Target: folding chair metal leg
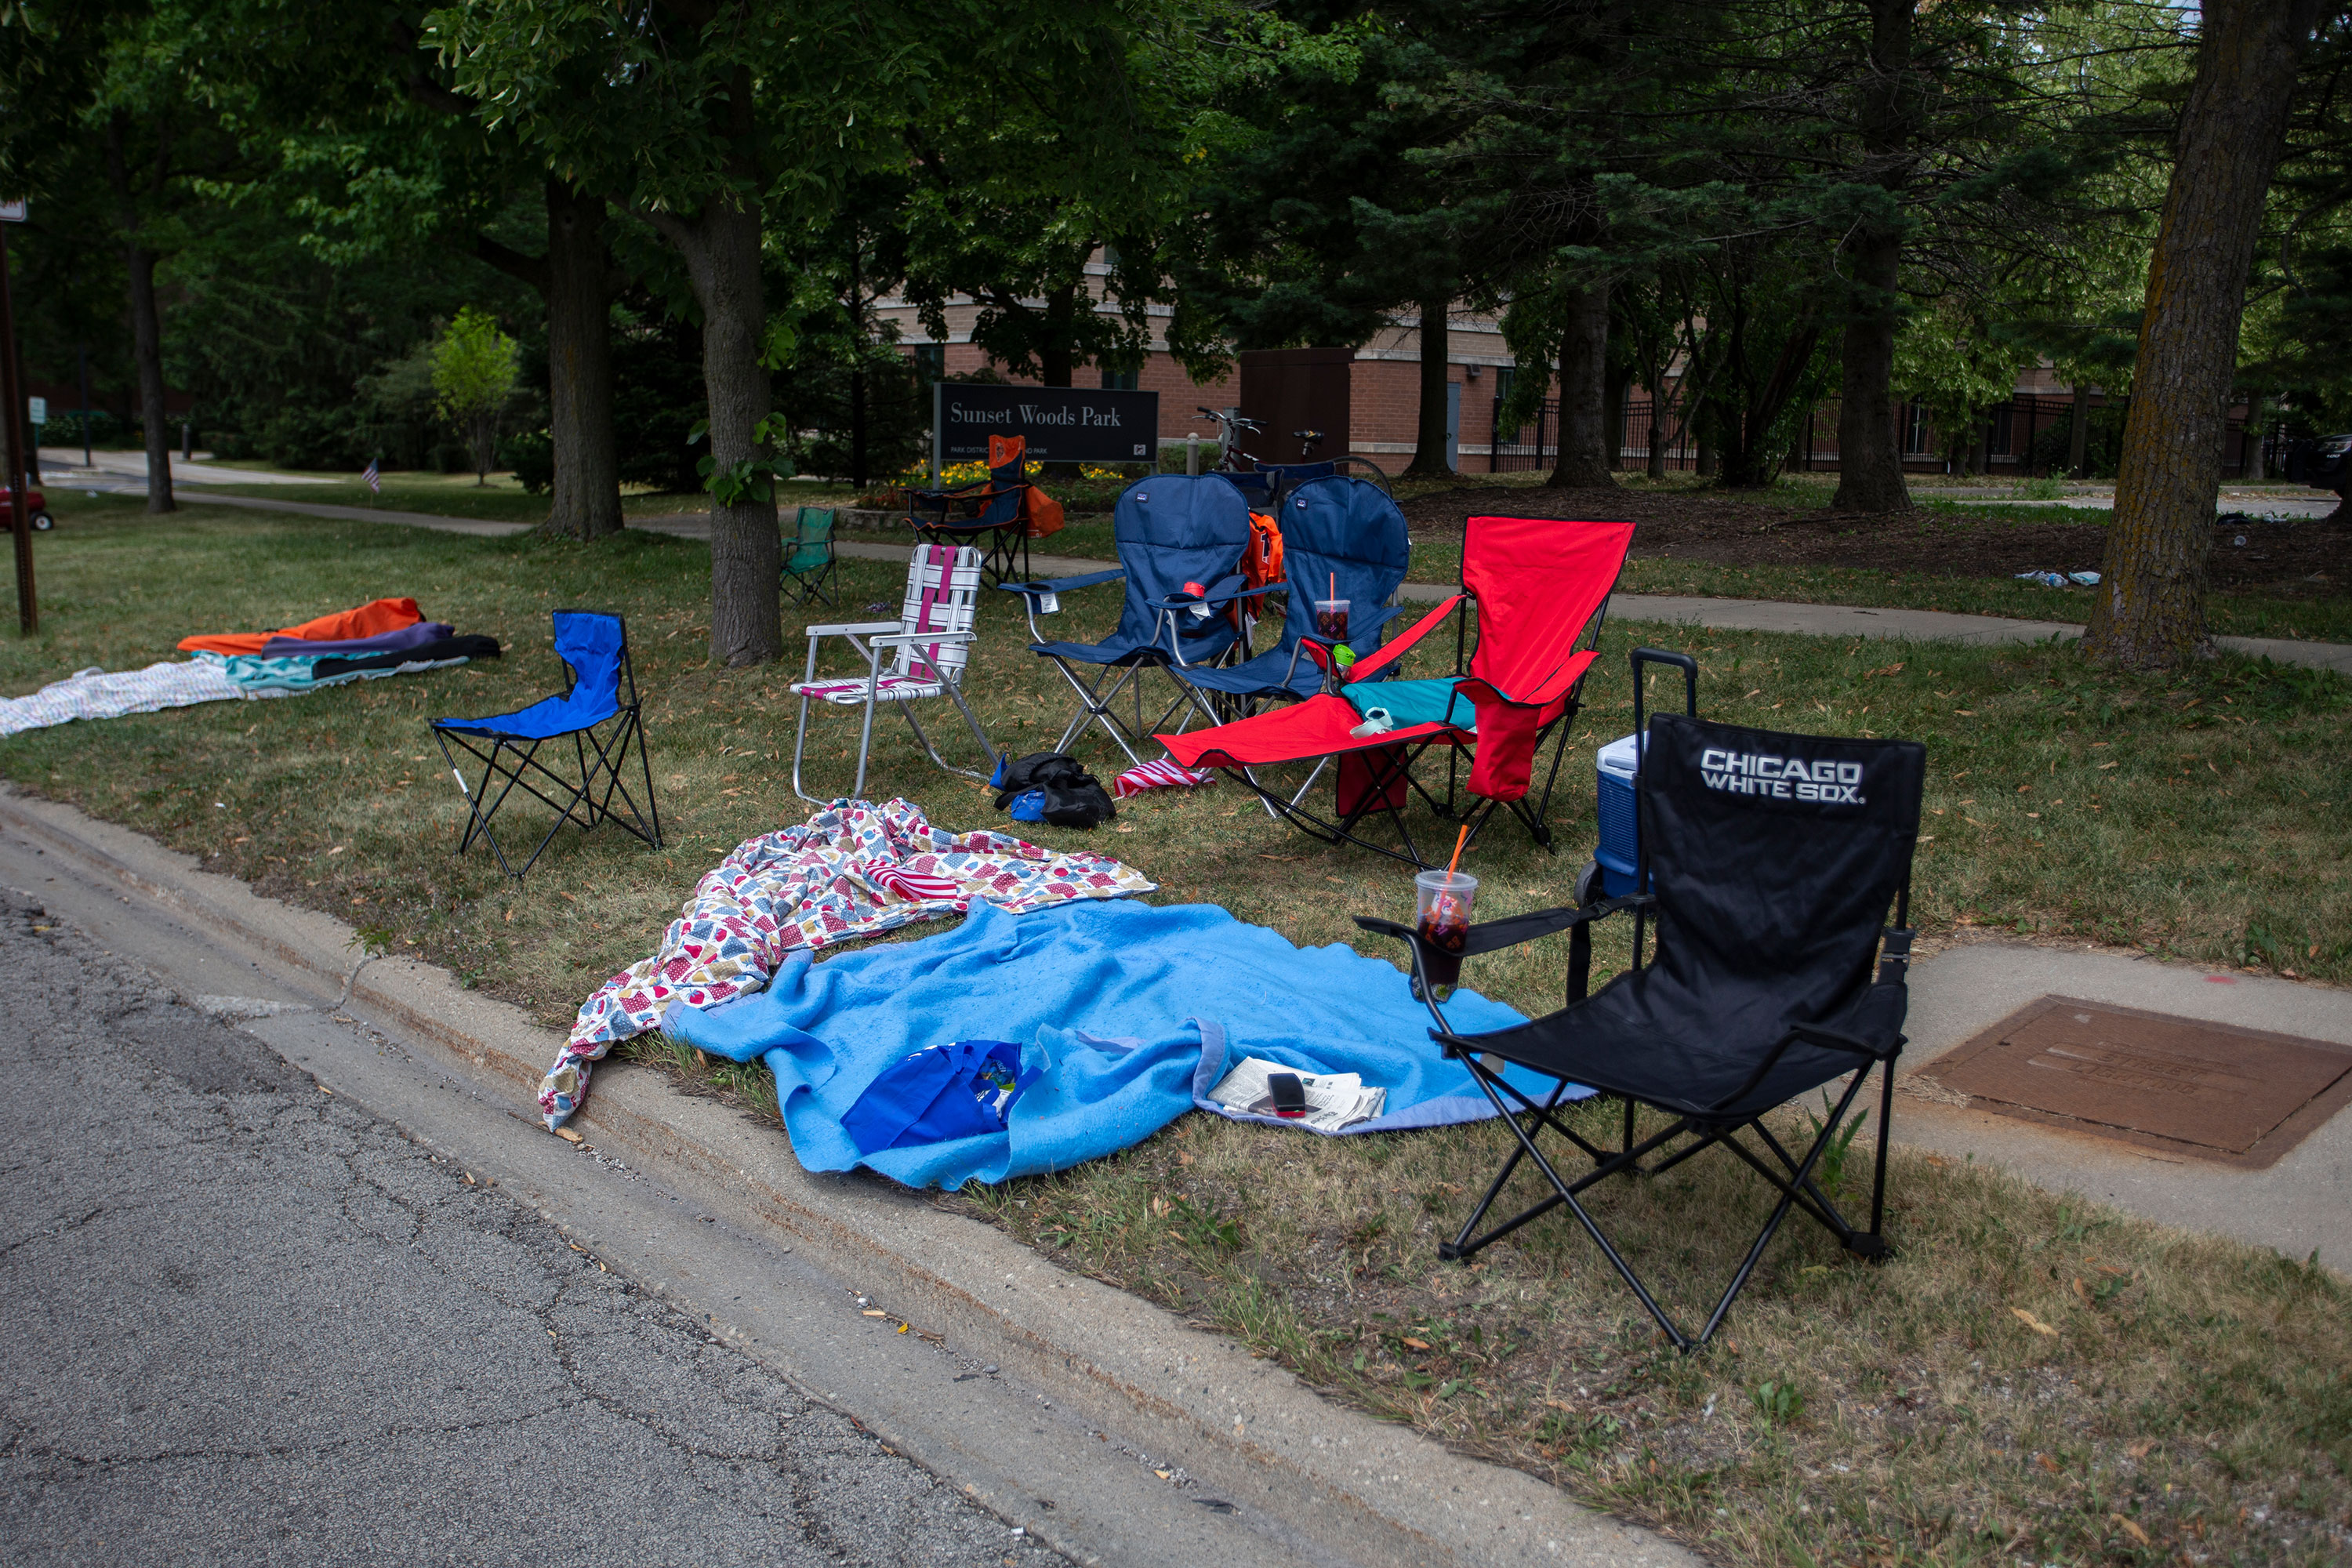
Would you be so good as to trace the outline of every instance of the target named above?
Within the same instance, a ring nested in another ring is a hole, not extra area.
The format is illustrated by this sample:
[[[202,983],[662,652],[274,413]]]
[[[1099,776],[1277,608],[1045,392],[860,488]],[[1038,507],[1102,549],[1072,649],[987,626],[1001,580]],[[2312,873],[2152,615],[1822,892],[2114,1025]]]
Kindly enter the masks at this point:
[[[1567,1206],[1672,1343],[1686,1353],[1706,1344],[1720,1326],[1791,1209],[1801,1207],[1863,1256],[1881,1256],[1853,1243],[1877,1237],[1849,1226],[1813,1180],[1812,1173],[1867,1080],[1867,1072],[1857,1074],[1801,1159],[1790,1156],[1757,1118],[1706,1126],[1683,1116],[1661,1132],[1635,1143],[1631,1100],[1625,1123],[1626,1142],[1623,1151],[1596,1162],[1596,1169],[1572,1183],[1564,1180],[1538,1146],[1538,1135],[1546,1125],[1574,1137],[1551,1113],[1559,1090],[1542,1108],[1475,1058],[1468,1060],[1473,1078],[1509,1126],[1518,1145],[1454,1242],[1439,1247],[1440,1258],[1458,1261],[1558,1207]],[[1639,1173],[1642,1157],[1687,1132],[1697,1132],[1697,1140],[1651,1167],[1653,1176],[1719,1142],[1780,1191],[1780,1198],[1748,1248],[1737,1271],[1697,1335],[1687,1334],[1668,1314],[1577,1196],[1611,1174]],[[1553,1194],[1480,1237],[1471,1234],[1524,1159],[1532,1161],[1553,1189]],[[1773,1171],[1738,1141],[1738,1131],[1752,1129],[1787,1169],[1786,1176]],[[1530,1128],[1505,1103],[1497,1084],[1535,1112]]]
[[[992,777],[1001,756],[987,737],[962,695],[953,683],[944,683],[949,694],[979,742],[989,763],[988,770],[977,772],[955,766],[943,757],[918,719],[912,703],[899,703],[901,712],[931,762],[943,770],[962,776],[984,781]]]
[[[1796,1173],[1794,1181],[1784,1186],[1782,1198],[1749,1248],[1733,1279],[1693,1345],[1703,1344],[1714,1334],[1754,1269],[1764,1250],[1797,1201],[1799,1191],[1808,1184],[1811,1172],[1867,1077],[1858,1073],[1833,1113],[1825,1123]]]
[[[436,728],[433,734],[468,805],[469,818],[455,853],[465,854],[478,839],[488,842],[504,874],[520,879],[530,869],[567,823],[587,830],[609,820],[656,848],[662,844],[638,709],[624,708],[609,740],[593,728],[573,732],[575,778],[566,778],[540,761],[543,739],[520,743],[507,736],[489,736],[487,752],[461,734],[454,736],[458,750],[483,766],[479,785],[469,785],[451,748],[452,733]],[[493,818],[517,790],[548,806],[556,815],[546,833],[518,867],[493,831]],[[633,742],[638,752],[646,796],[643,811],[619,777]],[[530,782],[535,773],[554,795]],[[616,794],[626,810],[614,808]]]
[[[1132,681],[1139,681],[1147,666],[1141,662],[1105,668],[1091,688],[1079,680],[1062,659],[1052,660],[1081,700],[1078,710],[1052,750],[1066,752],[1098,721],[1115,743],[1138,766],[1144,761],[1129,742],[1124,727],[1111,706]],[[1136,696],[1139,732],[1143,732],[1141,723],[1141,699],[1139,688]]]
[[[808,794],[803,784],[803,760],[808,728],[808,721],[812,698],[803,693],[793,763],[792,784],[796,795],[814,804],[826,804],[816,797]]]
[[[1489,1075],[1474,1070],[1473,1077],[1504,1117],[1524,1151],[1555,1189],[1557,1200],[1549,1200],[1486,1237],[1480,1247],[1556,1206],[1567,1205],[1625,1283],[1678,1349],[1688,1351],[1694,1346],[1655,1300],[1644,1284],[1617,1250],[1535,1143],[1533,1137],[1507,1110],[1489,1079]],[[1632,1163],[1635,1152],[1629,1150],[1586,1179],[1588,1184],[1613,1172],[1620,1162]]]

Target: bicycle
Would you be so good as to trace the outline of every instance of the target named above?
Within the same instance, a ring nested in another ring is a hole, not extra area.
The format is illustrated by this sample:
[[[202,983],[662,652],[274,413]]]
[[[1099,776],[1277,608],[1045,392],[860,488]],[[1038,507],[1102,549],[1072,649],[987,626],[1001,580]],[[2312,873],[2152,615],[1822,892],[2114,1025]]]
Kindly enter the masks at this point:
[[[1220,426],[1218,464],[1208,471],[1224,474],[1246,491],[1265,490],[1270,505],[1283,486],[1296,479],[1297,469],[1314,465],[1313,449],[1326,438],[1323,431],[1294,430],[1291,437],[1301,441],[1300,464],[1268,464],[1240,449],[1241,436],[1265,434],[1264,425],[1235,413],[1222,412],[1202,406],[1196,410]],[[1390,476],[1376,461],[1361,454],[1350,452],[1328,460],[1333,473],[1346,475],[1358,468],[1364,470],[1361,475],[1392,496]]]

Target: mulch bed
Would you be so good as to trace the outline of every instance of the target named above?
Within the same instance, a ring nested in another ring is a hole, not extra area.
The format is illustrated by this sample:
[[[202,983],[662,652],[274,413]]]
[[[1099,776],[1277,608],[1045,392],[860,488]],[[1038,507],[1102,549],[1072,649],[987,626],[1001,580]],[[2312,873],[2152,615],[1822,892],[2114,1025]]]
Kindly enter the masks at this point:
[[[2036,524],[1941,511],[1868,515],[1800,509],[1708,496],[1611,489],[1514,489],[1507,492],[1466,487],[1415,497],[1402,505],[1416,535],[1458,538],[1468,514],[1507,510],[1513,515],[1634,521],[1638,526],[1632,554],[1725,564],[1857,568],[1952,577],[2006,578],[2028,570],[2097,570],[2104,552],[2105,528],[2079,522]],[[2285,597],[2329,594],[2343,574],[2348,531],[2333,521],[2235,521],[2217,525],[2210,583],[2221,589],[2259,588]]]

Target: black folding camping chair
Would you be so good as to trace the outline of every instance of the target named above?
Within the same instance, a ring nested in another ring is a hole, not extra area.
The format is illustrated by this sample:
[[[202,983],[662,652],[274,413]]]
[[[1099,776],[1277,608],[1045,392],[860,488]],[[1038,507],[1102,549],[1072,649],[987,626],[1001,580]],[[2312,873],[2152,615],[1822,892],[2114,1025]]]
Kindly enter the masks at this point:
[[[1463,954],[1490,952],[1564,930],[1571,934],[1566,1007],[1516,1029],[1456,1036],[1424,978],[1431,950],[1414,929],[1360,916],[1359,926],[1406,940],[1444,1053],[1464,1062],[1516,1136],[1516,1148],[1442,1258],[1458,1260],[1565,1205],[1677,1348],[1693,1351],[1713,1336],[1791,1208],[1803,1210],[1856,1256],[1882,1258],[1885,1160],[1895,1058],[1905,1041],[1910,871],[1924,784],[1925,748],[1916,742],[1790,735],[1662,714],[1649,723],[1636,782],[1640,865],[1634,893],[1471,926]],[[1663,1308],[1579,1197],[1612,1174],[1656,1175],[1719,1143],[1780,1194],[1702,1329],[1691,1336]],[[1874,1066],[1882,1075],[1869,1227],[1849,1222],[1815,1175]],[[1624,1100],[1624,1146],[1612,1152],[1588,1142],[1557,1114],[1574,1084]],[[1793,1154],[1764,1121],[1775,1108],[1852,1076],[1805,1152]],[[1633,915],[1633,965],[1588,997],[1591,925],[1621,911]],[[1478,1227],[1524,1160],[1532,1162],[1552,1192],[1517,1215],[1480,1233]],[[1592,1170],[1570,1180],[1538,1146],[1549,1130],[1591,1159]],[[1489,1057],[1554,1080],[1541,1102],[1509,1083]],[[1635,1142],[1636,1107],[1665,1111],[1672,1124]],[[1654,955],[1643,962],[1644,925],[1656,923]],[[1691,1140],[1646,1166],[1642,1163],[1684,1137]]]
[[[467,801],[469,814],[457,853],[463,854],[478,837],[488,842],[502,869],[520,880],[568,821],[586,831],[609,820],[656,849],[661,847],[661,835],[625,624],[619,616],[588,611],[553,611],[554,648],[572,676],[568,690],[513,712],[478,719],[435,719],[429,725]],[[556,818],[520,868],[513,866],[491,829],[492,818],[517,789],[555,811]],[[625,780],[625,767],[634,742],[646,795],[641,805]],[[457,762],[458,752],[473,759],[482,769],[478,785],[469,785]]]

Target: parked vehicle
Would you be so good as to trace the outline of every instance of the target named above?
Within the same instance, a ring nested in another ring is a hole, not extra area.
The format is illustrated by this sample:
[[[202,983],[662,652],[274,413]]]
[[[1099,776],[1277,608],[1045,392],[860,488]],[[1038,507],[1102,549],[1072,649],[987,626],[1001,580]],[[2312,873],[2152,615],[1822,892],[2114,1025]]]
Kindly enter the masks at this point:
[[[2342,496],[2352,490],[2352,433],[2297,441],[2289,446],[2285,469],[2288,479],[2313,488],[2329,489]]]
[[[55,528],[55,519],[47,508],[45,494],[41,490],[28,488],[26,498],[26,511],[32,529],[36,531],[47,531]],[[14,492],[6,485],[0,485],[0,531],[14,531]]]

